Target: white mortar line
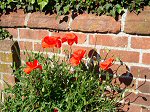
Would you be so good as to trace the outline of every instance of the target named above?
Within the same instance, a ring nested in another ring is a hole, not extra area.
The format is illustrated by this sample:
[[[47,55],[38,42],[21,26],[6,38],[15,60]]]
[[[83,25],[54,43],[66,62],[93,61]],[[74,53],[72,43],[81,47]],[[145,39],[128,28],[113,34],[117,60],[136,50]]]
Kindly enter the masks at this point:
[[[68,26],[68,30],[71,30],[71,24],[73,20],[71,16],[70,15]]]
[[[140,49],[139,62],[140,63],[142,63],[142,58],[143,56],[142,49]]]
[[[52,32],[49,31],[48,36],[52,36]]]
[[[28,25],[28,21],[30,17],[31,13],[27,13],[27,16],[26,14],[24,25],[27,26]]]
[[[127,9],[124,9],[125,13],[122,15],[121,22],[121,32],[124,32],[125,23],[127,14]]]
[[[6,62],[0,61],[0,64],[3,64],[12,65],[12,62]]]
[[[131,49],[131,36],[129,36],[128,39],[128,48]]]

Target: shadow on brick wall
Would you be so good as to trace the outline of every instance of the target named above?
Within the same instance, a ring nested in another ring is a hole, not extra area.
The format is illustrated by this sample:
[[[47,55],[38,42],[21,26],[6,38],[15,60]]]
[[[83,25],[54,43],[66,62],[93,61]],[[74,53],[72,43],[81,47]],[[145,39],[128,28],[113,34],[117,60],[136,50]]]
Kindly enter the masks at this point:
[[[20,51],[19,45],[17,41],[15,41],[11,47],[12,57],[12,58],[13,72],[18,69],[21,65]],[[17,80],[19,79],[15,78],[15,82],[19,81]]]

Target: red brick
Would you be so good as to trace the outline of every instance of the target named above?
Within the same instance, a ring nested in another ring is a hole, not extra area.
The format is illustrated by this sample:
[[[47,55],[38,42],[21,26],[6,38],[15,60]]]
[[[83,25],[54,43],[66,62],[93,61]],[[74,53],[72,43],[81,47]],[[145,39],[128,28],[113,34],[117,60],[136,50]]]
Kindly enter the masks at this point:
[[[9,64],[1,64],[0,62],[0,72],[7,73],[12,73],[11,65]]]
[[[26,61],[28,57],[28,54],[24,54],[24,52],[20,52],[21,61]]]
[[[120,75],[124,73],[126,73],[127,70],[125,66],[123,65],[115,64],[111,66],[112,70],[117,74]]]
[[[5,62],[12,62],[12,53],[6,53],[2,52],[4,53],[0,52],[0,61]]]
[[[0,84],[0,93],[1,91],[2,89],[3,91],[3,85],[1,81]]]
[[[137,104],[145,106],[149,106],[150,102],[150,95],[142,94],[138,93],[140,94],[136,94],[132,93],[132,94],[125,98],[126,100],[128,98],[130,101],[130,103]],[[138,98],[137,99],[137,97],[138,97]],[[143,98],[142,99],[142,97],[143,97]]]
[[[150,112],[150,108],[144,108],[146,107],[142,108],[142,112]]]
[[[40,40],[46,36],[50,34],[49,33],[47,30],[39,30],[33,29],[35,30],[31,29],[20,29],[20,38],[31,39]]]
[[[126,19],[125,27],[125,31],[126,33],[137,34],[146,34],[144,35],[150,34],[150,28],[149,30],[150,22],[150,7],[146,7],[145,9],[147,9],[143,11],[139,14],[138,15],[133,12],[131,13],[128,11]]]
[[[123,37],[125,36],[120,37],[120,36],[106,35],[95,35],[95,38],[92,34],[90,37],[90,44],[95,45],[102,45],[107,46],[122,47],[127,47],[128,43],[128,37]]]
[[[150,49],[150,38],[138,37],[135,37],[131,38],[131,46],[132,48],[141,49]]]
[[[25,15],[23,10],[17,10],[17,12],[10,12],[10,14],[3,14],[0,19],[0,26],[7,27],[24,27],[25,26],[24,22],[25,24],[25,19],[26,13]]]
[[[83,33],[75,33],[78,37],[78,43],[81,44],[85,43],[87,39],[87,37],[86,39],[87,35]],[[52,32],[52,35],[55,36],[60,36],[62,39],[63,35],[64,37],[66,33],[72,33],[70,32],[58,32],[60,33],[56,32]],[[73,33],[74,33],[74,32],[73,31]]]
[[[135,78],[136,77],[143,78],[144,79],[145,75],[147,79],[150,79],[150,75],[147,73],[150,73],[150,68],[148,67],[142,67],[134,66],[129,67],[131,68],[131,72]]]
[[[82,15],[78,15],[77,18],[76,16],[71,25],[71,29],[74,30],[82,31],[91,32],[104,32],[102,33],[106,32],[113,33],[118,33],[120,30],[121,24],[120,26],[120,21],[116,21],[113,17],[102,15],[104,16],[97,16],[93,14],[80,14]]]
[[[18,32],[17,28],[6,28],[6,30],[14,37],[12,38],[17,38],[18,36]]]
[[[11,46],[12,48],[13,41],[9,40],[2,40],[4,41],[0,41],[0,51],[11,51]]]
[[[142,59],[142,63],[146,64],[150,64],[150,53],[144,53]]]
[[[42,51],[49,52],[57,53],[62,49],[56,48],[42,48],[42,47],[41,43],[34,43],[34,50],[37,51],[44,52]]]
[[[15,77],[12,75],[4,74],[3,76],[3,80],[9,84],[12,85],[15,83]]]
[[[20,48],[20,50],[28,50],[26,51],[30,50],[33,50],[32,43],[33,42],[27,42],[21,41],[19,42]]]
[[[58,18],[56,14],[53,14],[51,15],[39,12],[35,12],[31,14],[28,22],[28,27],[35,28],[48,28],[55,29],[68,30],[69,17],[65,16],[59,16]]]
[[[139,53],[137,52],[128,51],[118,50],[111,50],[108,54],[107,58],[114,57],[114,58],[118,57],[119,58],[124,62],[133,62],[138,63],[139,61]],[[100,54],[103,60],[105,58],[107,53],[105,49],[101,49],[103,50],[100,50]]]
[[[141,106],[137,105],[136,105],[130,104],[132,105],[127,106],[129,105],[125,105],[123,108],[124,112],[141,112]]]
[[[138,86],[140,86],[139,91],[143,93],[150,93],[150,82],[148,81],[144,82],[146,81],[138,81]]]

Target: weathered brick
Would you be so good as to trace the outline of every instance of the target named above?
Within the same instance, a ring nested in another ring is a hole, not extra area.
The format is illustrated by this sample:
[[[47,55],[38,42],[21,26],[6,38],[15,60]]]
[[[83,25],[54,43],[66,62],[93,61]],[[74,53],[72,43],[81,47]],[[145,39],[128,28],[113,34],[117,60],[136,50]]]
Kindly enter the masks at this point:
[[[24,14],[24,11],[20,9],[20,10],[15,11],[17,12],[10,12],[10,14],[3,14],[0,18],[0,26],[7,27],[24,27],[25,26],[24,22],[25,24],[25,18],[26,14]]]
[[[4,28],[14,37],[12,38],[17,38],[18,36],[18,32],[17,28]]]
[[[81,44],[85,43],[87,39],[87,35],[83,33],[75,33],[78,37],[78,43]],[[56,32],[52,32],[52,36],[58,36],[62,38],[64,36],[65,36],[66,33],[72,33],[70,32],[58,32],[60,33]],[[73,31],[73,33],[74,33],[74,32]]]
[[[142,106],[138,105],[130,104],[132,105],[127,106],[129,105],[125,105],[123,108],[123,112],[141,112],[141,107]]]
[[[12,71],[11,66],[8,64],[0,64],[0,72],[7,73],[11,73]]]
[[[90,44],[95,45],[111,46],[118,47],[127,47],[128,43],[128,37],[123,36],[119,37],[121,36],[107,35],[95,35],[95,37],[92,35],[90,35]]]
[[[10,40],[2,40],[4,41],[0,41],[0,51],[11,51],[11,49],[13,42]]]
[[[142,63],[146,64],[150,64],[150,58],[149,60],[150,56],[150,53],[144,53],[142,59]]]
[[[71,29],[74,30],[82,31],[91,32],[104,32],[102,33],[106,32],[113,33],[118,33],[120,30],[121,24],[120,26],[120,21],[116,21],[113,17],[102,15],[104,16],[96,16],[93,14],[82,14],[80,15],[79,15],[76,17],[75,18],[72,22],[71,25]]]
[[[131,38],[131,46],[132,48],[141,49],[150,49],[150,38],[138,37],[135,37]]]
[[[1,81],[0,84],[0,93],[1,91],[2,89],[3,91],[3,85]],[[0,97],[1,99],[1,95]]]
[[[50,14],[48,14],[37,12],[35,12],[31,14],[28,22],[28,27],[35,28],[50,28],[55,29],[68,30],[69,17],[67,16],[59,16],[58,18],[56,14],[48,15]]]
[[[141,105],[145,106],[149,106],[150,102],[150,95],[142,94],[141,93],[137,94],[132,93],[132,94],[125,98],[126,99],[130,100],[130,103]]]
[[[32,43],[33,42],[29,42],[21,41],[19,42],[20,48],[20,50],[28,50],[26,51],[30,50],[33,50]]]
[[[133,12],[129,13],[131,12],[128,11],[125,24],[125,31],[126,33],[135,34],[143,34],[147,35],[150,34],[150,28],[149,30],[150,22],[150,7],[146,7],[145,9],[147,9],[141,12],[141,13],[137,15]]]
[[[134,66],[129,67],[131,68],[131,72],[135,78],[136,77],[143,78],[144,79],[145,75],[147,79],[150,79],[150,74],[149,76],[150,70],[150,68],[148,67],[142,67]]]
[[[12,62],[12,55],[13,54],[9,53],[0,52],[0,61],[5,62]]]
[[[150,112],[150,108],[143,107],[142,110],[142,112]]]
[[[138,81],[138,86],[140,86],[140,88],[138,90],[143,93],[150,93],[150,82],[148,81],[144,82],[146,81]]]
[[[35,30],[31,29],[22,29],[18,30],[20,31],[20,38],[31,39],[40,40],[49,34],[50,33],[46,30],[42,30],[38,29],[40,30],[33,29]]]
[[[3,76],[3,80],[9,84],[12,85],[15,83],[15,77],[12,75],[4,74]]]
[[[118,50],[111,50],[108,54],[107,58],[113,57],[117,58],[116,57],[120,58],[123,62],[131,62],[138,63],[139,61],[139,53],[137,52],[128,51]],[[101,49],[103,50],[100,50],[100,54],[103,60],[106,56],[107,54],[107,53],[105,49]]]

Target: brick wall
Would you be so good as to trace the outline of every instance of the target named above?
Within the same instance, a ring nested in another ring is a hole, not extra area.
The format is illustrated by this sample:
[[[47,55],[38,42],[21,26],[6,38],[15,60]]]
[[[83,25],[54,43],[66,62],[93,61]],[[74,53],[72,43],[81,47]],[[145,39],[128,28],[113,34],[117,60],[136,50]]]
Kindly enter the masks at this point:
[[[144,101],[141,97],[129,106],[131,107],[130,112],[150,112],[150,7],[145,7],[143,12],[138,15],[131,13],[126,10],[126,11],[117,21],[111,17],[103,15],[104,16],[96,16],[92,14],[70,15],[64,16],[60,16],[56,21],[56,15],[51,15],[38,12],[24,14],[23,10],[19,10],[16,12],[10,12],[10,14],[0,16],[0,26],[8,30],[13,36],[13,40],[19,45],[18,47],[19,51],[16,51],[13,46],[14,42],[9,39],[3,40],[5,41],[0,41],[0,79],[1,77],[0,86],[1,90],[5,85],[2,80],[4,80],[11,84],[13,84],[15,81],[14,77],[10,73],[13,71],[9,68],[12,64],[12,60],[18,63],[16,58],[19,58],[14,54],[19,53],[24,60],[23,51],[27,49],[34,51],[44,51],[41,47],[41,40],[44,36],[51,35],[63,35],[68,32],[73,32],[78,35],[79,39],[79,44],[74,45],[73,49],[82,48],[89,50],[92,48],[96,47],[98,52],[102,56],[105,54],[104,49],[106,48],[111,50],[110,56],[114,55],[121,58],[128,66],[130,70],[134,77],[134,82],[136,87],[140,86],[144,82],[144,78],[146,74],[146,82],[143,86],[136,90],[135,90],[133,94],[129,96],[132,101],[137,95],[141,95],[147,98],[147,101]],[[62,55],[64,54],[63,49],[68,48],[67,44],[63,45],[61,53]],[[52,50],[49,51],[52,52]],[[124,70],[124,68],[121,69]]]

